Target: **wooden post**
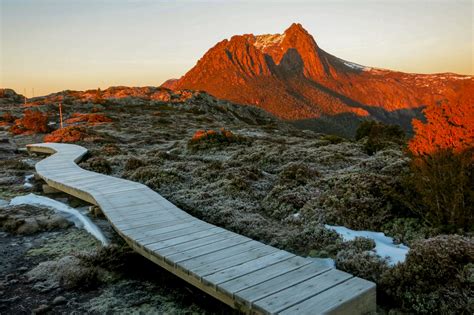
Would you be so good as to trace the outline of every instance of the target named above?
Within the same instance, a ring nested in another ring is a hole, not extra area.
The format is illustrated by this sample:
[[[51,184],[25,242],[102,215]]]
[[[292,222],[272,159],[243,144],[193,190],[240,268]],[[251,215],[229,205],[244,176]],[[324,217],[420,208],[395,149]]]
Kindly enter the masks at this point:
[[[60,127],[61,129],[63,128],[63,124],[62,109],[62,103],[59,103],[59,107],[60,121]]]

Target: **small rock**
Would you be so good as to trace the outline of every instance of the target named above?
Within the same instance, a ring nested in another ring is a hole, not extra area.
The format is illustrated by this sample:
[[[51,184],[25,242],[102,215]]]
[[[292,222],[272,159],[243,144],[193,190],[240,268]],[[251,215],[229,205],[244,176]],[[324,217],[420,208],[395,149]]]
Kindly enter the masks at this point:
[[[53,300],[52,304],[54,305],[58,305],[63,304],[66,302],[66,298],[62,296],[58,296]]]
[[[35,309],[34,309],[32,313],[35,314],[42,314],[48,311],[49,309],[50,311],[50,306],[45,304],[43,304],[41,305]]]
[[[20,267],[17,269],[17,270],[21,272],[29,271],[28,270],[28,268],[24,266]]]
[[[12,285],[17,284],[19,281],[17,279],[13,279],[9,281],[9,284]]]

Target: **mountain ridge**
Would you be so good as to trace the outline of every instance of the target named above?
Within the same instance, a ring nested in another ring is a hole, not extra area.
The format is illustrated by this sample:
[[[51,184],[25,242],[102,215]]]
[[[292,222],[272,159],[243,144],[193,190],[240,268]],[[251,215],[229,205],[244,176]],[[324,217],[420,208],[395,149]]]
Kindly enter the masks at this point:
[[[178,90],[189,89],[206,91],[216,97],[247,105],[258,106],[281,118],[292,121],[319,119],[325,116],[349,115],[357,118],[370,117],[384,121],[397,122],[399,113],[414,117],[426,106],[448,103],[454,105],[466,102],[474,102],[474,77],[449,73],[435,74],[415,74],[364,66],[341,59],[328,53],[319,47],[313,37],[300,24],[294,23],[281,34],[255,35],[251,34],[235,35],[228,39],[224,39],[208,50],[195,66],[179,79],[163,86]]]

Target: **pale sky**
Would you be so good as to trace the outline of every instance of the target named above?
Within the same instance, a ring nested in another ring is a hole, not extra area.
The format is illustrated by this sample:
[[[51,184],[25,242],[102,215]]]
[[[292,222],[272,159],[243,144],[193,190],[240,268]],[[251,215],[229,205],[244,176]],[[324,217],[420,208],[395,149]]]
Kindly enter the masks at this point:
[[[203,1],[99,0],[0,0],[0,87],[10,87],[31,97],[33,88],[36,96],[68,89],[79,90],[101,88],[117,85],[136,86],[156,86],[170,78],[178,78],[191,68],[204,53],[219,41],[237,34],[252,33],[256,34],[281,33],[293,22],[299,22],[312,34],[320,47],[333,55],[363,65],[419,73],[453,72],[463,74],[474,74],[473,0],[432,0],[412,1],[407,0],[351,1],[227,1],[223,0]]]

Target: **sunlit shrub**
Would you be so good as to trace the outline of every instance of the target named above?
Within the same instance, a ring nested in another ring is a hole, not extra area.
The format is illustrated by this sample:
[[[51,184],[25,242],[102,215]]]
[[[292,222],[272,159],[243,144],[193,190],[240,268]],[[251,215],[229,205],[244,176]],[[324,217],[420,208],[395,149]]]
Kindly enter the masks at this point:
[[[39,111],[33,110],[25,110],[22,118],[15,120],[14,125],[9,129],[13,134],[32,133],[44,133],[48,132],[48,119],[47,115]]]
[[[196,131],[191,140],[188,141],[188,147],[196,149],[203,149],[211,147],[218,146],[226,145],[234,143],[243,143],[247,140],[243,137],[236,135],[230,131],[223,128],[219,131],[212,130],[200,130]]]
[[[9,112],[5,112],[0,119],[2,121],[8,123],[13,123],[17,118],[10,113]]]
[[[70,126],[60,129],[59,129],[45,136],[43,140],[46,142],[76,142],[84,140],[84,139],[87,135],[85,128],[76,126]]]

